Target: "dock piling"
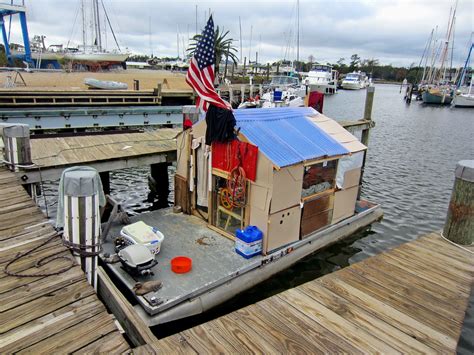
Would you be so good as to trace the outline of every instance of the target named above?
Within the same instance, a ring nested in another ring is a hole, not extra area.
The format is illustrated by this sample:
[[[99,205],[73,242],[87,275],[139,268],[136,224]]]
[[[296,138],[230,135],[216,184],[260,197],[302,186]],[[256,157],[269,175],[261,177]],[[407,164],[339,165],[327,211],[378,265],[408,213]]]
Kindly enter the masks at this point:
[[[87,281],[97,290],[97,277],[98,255],[100,251],[100,238],[101,234],[100,213],[100,195],[97,171],[92,168],[84,167],[79,169],[75,168],[64,172],[60,183],[63,202],[63,222],[64,226],[63,239],[64,245],[71,249],[87,278]]]
[[[158,207],[168,207],[168,197],[170,192],[169,187],[169,182],[168,169],[169,163],[165,162],[163,163],[158,163],[150,165],[150,175],[149,184],[150,192],[148,198],[150,202],[154,202],[155,196],[158,200]]]
[[[455,171],[455,180],[443,233],[446,238],[456,243],[466,245],[472,245],[474,242],[474,160],[462,160],[457,163]]]
[[[19,165],[32,165],[31,157],[30,136],[29,126],[25,124],[6,124],[1,126],[3,133],[3,137],[5,148],[5,155],[4,160],[8,162],[9,169],[13,171],[19,171]]]

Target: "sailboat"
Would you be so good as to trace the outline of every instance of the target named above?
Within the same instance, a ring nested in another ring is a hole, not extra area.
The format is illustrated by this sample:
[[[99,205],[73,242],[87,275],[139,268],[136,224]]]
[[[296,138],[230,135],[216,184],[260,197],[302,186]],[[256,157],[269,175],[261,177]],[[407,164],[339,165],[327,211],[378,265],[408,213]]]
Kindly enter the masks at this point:
[[[101,15],[99,9],[99,0],[91,0],[92,18],[92,33],[90,36],[92,43],[88,44],[87,22],[85,0],[81,0],[82,25],[83,29],[82,34],[83,45],[76,48],[66,48],[65,59],[72,61],[75,66],[83,66],[89,69],[95,70],[103,68],[106,69],[116,66],[122,66],[125,68],[125,61],[129,54],[127,53],[122,53],[119,46],[114,33],[107,13],[104,6],[103,8],[106,20],[112,32],[114,40],[117,45],[117,50],[108,51],[104,48],[101,27]]]
[[[457,88],[460,89],[463,82],[470,67],[471,69],[470,77],[469,82],[470,80],[469,88],[467,93],[460,93],[455,96],[453,102],[454,106],[459,107],[474,107],[474,94],[472,91],[473,77],[472,79],[473,74],[472,67],[469,66],[470,62],[472,51],[474,47],[474,44],[471,44],[470,50],[465,63],[464,68],[463,66],[462,74],[458,82]]]
[[[440,62],[439,69],[432,67],[430,70],[431,72],[429,76],[430,79],[426,85],[422,88],[422,99],[425,104],[431,104],[448,105],[452,103],[454,90],[453,91],[452,83],[447,79],[446,72],[448,68],[446,64],[448,57],[449,47],[454,31],[454,27],[457,2],[455,3],[454,9],[450,15],[447,28],[446,38],[441,45],[439,54]],[[437,58],[433,54],[433,59]],[[435,49],[436,45],[432,47]]]

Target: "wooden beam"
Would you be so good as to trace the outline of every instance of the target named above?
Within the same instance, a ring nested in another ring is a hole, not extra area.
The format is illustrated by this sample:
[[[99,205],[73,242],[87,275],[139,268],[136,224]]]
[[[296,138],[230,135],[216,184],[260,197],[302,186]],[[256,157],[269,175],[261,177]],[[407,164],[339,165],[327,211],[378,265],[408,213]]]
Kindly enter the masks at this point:
[[[87,162],[73,164],[50,168],[41,168],[41,177],[43,181],[46,181],[59,179],[64,169],[73,166],[79,166],[86,165],[95,168],[98,172],[102,172],[142,166],[166,162],[172,162],[176,160],[176,151],[171,151],[164,153],[154,154],[146,156],[129,157],[124,159],[119,159],[103,161]],[[40,182],[40,173],[38,170],[22,171],[17,174],[21,179],[21,182],[25,184]]]
[[[103,301],[115,316],[125,331],[127,335],[135,346],[145,345],[146,344],[155,342],[158,340],[146,325],[123,295],[112,282],[102,267],[99,267],[98,272],[98,293]]]

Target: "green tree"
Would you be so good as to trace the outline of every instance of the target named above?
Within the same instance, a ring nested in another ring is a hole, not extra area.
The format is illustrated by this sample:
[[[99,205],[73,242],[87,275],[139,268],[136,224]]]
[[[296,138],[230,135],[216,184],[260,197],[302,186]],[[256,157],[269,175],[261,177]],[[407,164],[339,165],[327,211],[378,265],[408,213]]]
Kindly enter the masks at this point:
[[[222,59],[227,57],[237,65],[238,60],[237,55],[237,49],[233,45],[234,40],[231,38],[227,38],[229,31],[224,32],[224,28],[221,32],[219,26],[217,26],[214,35],[215,66],[217,72],[220,64]],[[193,41],[187,50],[192,57],[197,48],[197,45],[202,38],[202,34],[198,34],[191,39]]]
[[[351,71],[358,67],[360,63],[361,59],[358,54],[353,54],[352,56],[351,54],[351,59],[349,67]]]

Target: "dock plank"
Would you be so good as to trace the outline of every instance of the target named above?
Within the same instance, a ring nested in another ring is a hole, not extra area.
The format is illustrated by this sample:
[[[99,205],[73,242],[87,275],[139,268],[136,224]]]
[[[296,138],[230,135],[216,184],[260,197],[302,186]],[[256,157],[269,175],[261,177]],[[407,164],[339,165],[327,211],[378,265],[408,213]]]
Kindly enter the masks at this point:
[[[48,273],[57,272],[70,264],[69,260],[57,259],[37,268],[37,262],[45,257],[64,256],[74,260],[69,250],[64,247],[59,236],[51,238],[57,234],[39,209],[27,194],[15,174],[0,165],[0,189],[8,194],[0,196],[0,353],[27,352],[33,353],[50,352],[94,352],[102,349],[121,352],[128,351],[130,347],[119,331],[111,317],[97,297],[92,287],[88,284],[80,266],[76,265],[67,271],[57,275],[28,277],[9,276],[5,272],[5,266],[16,256],[37,247],[38,249],[11,264],[8,270],[27,274]],[[49,239],[48,244],[41,245]]]
[[[445,241],[435,232],[335,272],[281,293],[262,301],[174,335],[185,339],[189,346],[199,353],[235,352],[244,353],[443,353],[455,353],[471,289],[474,282],[474,258],[468,253]],[[169,337],[157,342],[168,346]]]

